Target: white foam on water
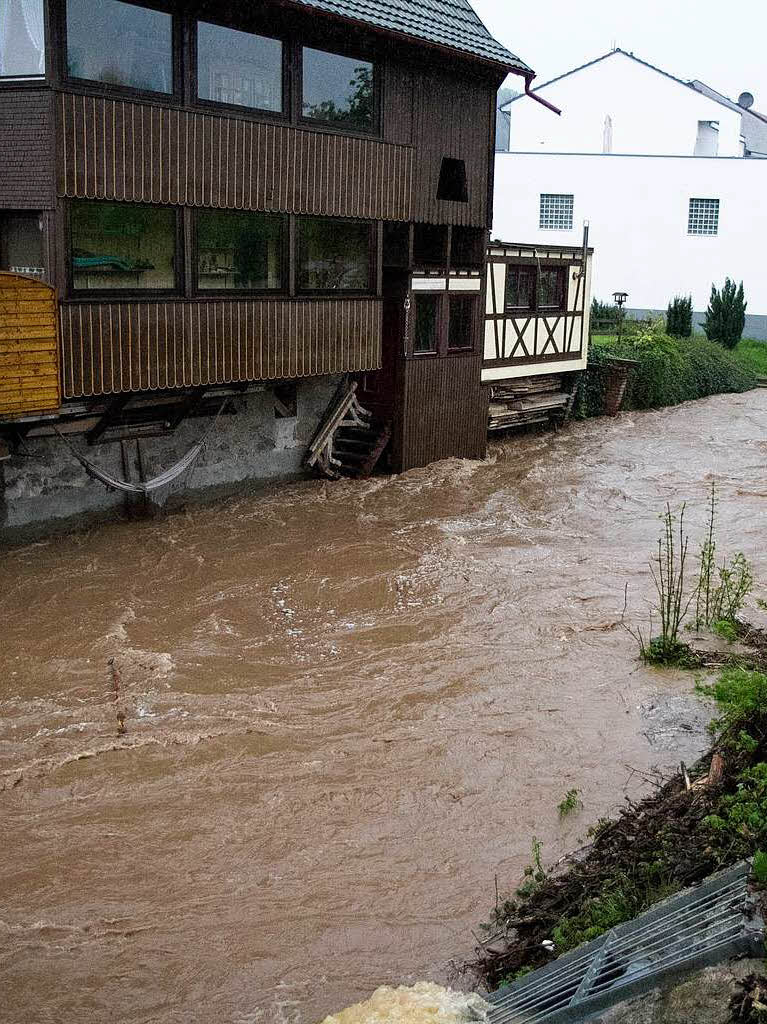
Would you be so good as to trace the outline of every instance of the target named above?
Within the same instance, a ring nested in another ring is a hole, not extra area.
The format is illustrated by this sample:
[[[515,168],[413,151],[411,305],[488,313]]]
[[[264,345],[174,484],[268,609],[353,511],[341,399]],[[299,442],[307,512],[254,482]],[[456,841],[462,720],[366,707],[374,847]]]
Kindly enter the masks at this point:
[[[478,995],[458,992],[429,982],[419,982],[412,986],[401,986],[396,989],[388,986],[379,987],[368,1000],[326,1017],[322,1024],[465,1024],[469,1022],[486,1021],[490,1006]]]

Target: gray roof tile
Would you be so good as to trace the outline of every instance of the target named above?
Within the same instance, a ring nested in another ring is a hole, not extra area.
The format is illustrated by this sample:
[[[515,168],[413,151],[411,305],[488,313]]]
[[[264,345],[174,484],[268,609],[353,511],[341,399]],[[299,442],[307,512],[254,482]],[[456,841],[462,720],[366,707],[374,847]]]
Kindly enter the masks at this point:
[[[292,0],[303,6],[317,9],[393,32],[455,50],[499,64],[508,69],[532,73],[528,66],[494,39],[472,8],[467,0]]]

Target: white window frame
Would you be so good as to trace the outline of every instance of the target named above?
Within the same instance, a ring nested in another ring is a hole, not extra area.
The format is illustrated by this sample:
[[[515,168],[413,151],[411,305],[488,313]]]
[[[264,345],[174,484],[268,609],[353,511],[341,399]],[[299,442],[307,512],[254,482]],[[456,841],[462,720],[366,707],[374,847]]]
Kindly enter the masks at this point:
[[[688,211],[687,234],[693,236],[705,236],[712,237],[718,235],[720,204],[720,200],[717,198],[689,197]]]
[[[539,200],[539,230],[546,230],[569,231],[573,229],[574,206],[574,194],[563,194],[541,193]]]

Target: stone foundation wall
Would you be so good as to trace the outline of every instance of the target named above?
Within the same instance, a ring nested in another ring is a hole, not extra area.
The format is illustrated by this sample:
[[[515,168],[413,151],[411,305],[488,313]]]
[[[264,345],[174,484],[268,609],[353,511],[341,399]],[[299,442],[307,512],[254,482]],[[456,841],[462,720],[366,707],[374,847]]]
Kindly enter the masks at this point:
[[[168,486],[152,493],[152,501],[160,506],[246,484],[298,478],[303,473],[302,462],[307,447],[339,383],[338,376],[298,381],[296,417],[277,418],[273,391],[269,389],[233,398],[238,414],[221,416],[194,466]],[[120,514],[136,499],[124,493],[109,491],[103,484],[90,478],[62,441],[56,436],[25,440],[8,460],[0,462],[0,542],[13,543],[35,536],[87,523],[91,519]],[[156,476],[178,461],[210,428],[211,418],[185,420],[171,436],[140,439],[145,478]],[[89,446],[82,436],[70,436],[72,444],[91,462],[117,478],[125,478],[120,442]],[[139,480],[137,441],[124,441],[131,480]]]

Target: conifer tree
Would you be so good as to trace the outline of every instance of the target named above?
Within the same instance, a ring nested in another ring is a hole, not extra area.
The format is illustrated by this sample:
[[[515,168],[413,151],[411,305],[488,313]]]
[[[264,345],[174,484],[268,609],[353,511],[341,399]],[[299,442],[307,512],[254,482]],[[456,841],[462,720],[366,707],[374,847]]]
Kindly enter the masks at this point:
[[[742,335],[745,325],[745,312],[747,305],[744,299],[743,282],[736,288],[735,282],[726,277],[724,285],[720,292],[713,284],[710,300],[703,327],[708,338],[721,344],[730,350],[736,346]]]
[[[666,323],[666,333],[673,337],[690,337],[692,333],[692,304],[691,295],[685,298],[677,296],[668,304]]]

